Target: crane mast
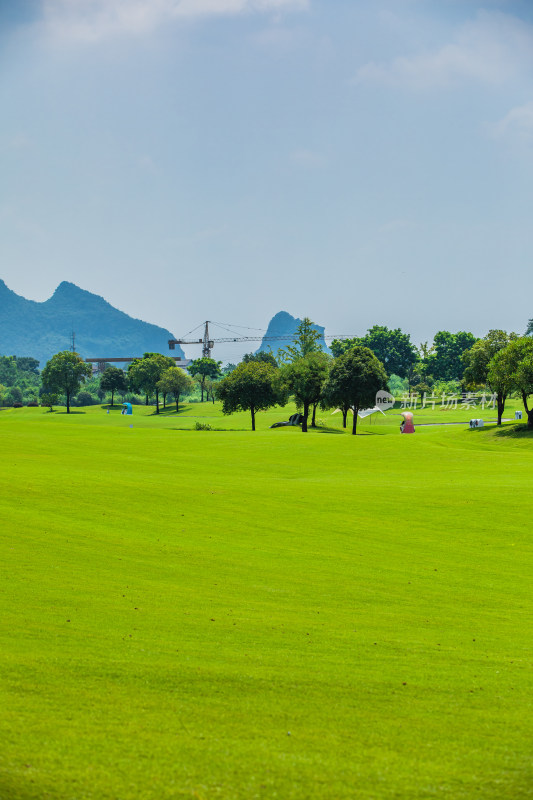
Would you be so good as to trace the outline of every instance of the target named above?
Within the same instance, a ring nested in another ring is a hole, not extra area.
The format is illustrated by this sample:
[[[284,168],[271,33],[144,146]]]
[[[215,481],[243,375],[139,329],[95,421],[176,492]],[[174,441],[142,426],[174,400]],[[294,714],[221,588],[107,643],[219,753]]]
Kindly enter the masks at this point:
[[[169,349],[174,350],[176,344],[182,345],[183,344],[202,344],[202,357],[211,358],[211,351],[214,346],[214,340],[209,340],[209,321],[205,321],[204,326],[204,333],[203,338],[193,340],[177,339],[172,339],[168,341]]]

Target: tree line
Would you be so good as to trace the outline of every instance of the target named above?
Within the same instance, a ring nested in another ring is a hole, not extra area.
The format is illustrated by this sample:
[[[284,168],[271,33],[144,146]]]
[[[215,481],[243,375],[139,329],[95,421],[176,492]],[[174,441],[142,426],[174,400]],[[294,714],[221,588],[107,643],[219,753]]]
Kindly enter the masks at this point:
[[[298,329],[294,345],[278,353],[279,366],[271,354],[260,353],[246,357],[219,385],[218,392],[225,414],[237,410],[251,410],[253,430],[256,411],[286,402],[287,396],[293,396],[303,415],[302,431],[307,431],[308,414],[312,411],[311,425],[315,426],[315,414],[318,406],[325,409],[335,407],[341,409],[345,428],[348,411],[353,410],[352,433],[356,433],[358,410],[374,405],[376,392],[380,389],[395,389],[400,385],[410,393],[422,395],[440,390],[484,392],[487,388],[496,396],[498,420],[500,426],[507,398],[513,394],[522,400],[528,421],[528,427],[533,427],[533,407],[529,399],[533,392],[533,322],[529,322],[527,334],[523,336],[493,329],[483,338],[479,339],[469,332],[438,331],[432,344],[424,343],[418,348],[413,345],[408,334],[382,326],[373,326],[365,336],[355,339],[334,340],[331,345],[333,359],[320,349],[312,322],[306,317]],[[267,372],[264,367],[250,366],[247,362],[268,361],[270,383],[266,386]]]
[[[513,393],[523,401],[529,426],[533,426],[533,412],[529,399],[533,392],[533,319],[524,336],[493,329],[481,340],[468,332],[438,331],[431,345],[425,342],[417,348],[402,330],[375,325],[362,337],[332,341],[330,355],[322,350],[319,335],[309,318],[304,318],[295,335],[293,344],[273,354],[265,351],[245,355],[239,365],[229,364],[222,368],[221,362],[206,357],[193,360],[186,371],[176,366],[173,359],[158,353],[147,353],[131,362],[126,372],[108,365],[100,379],[93,377],[91,367],[76,353],[64,351],[53,356],[39,375],[37,360],[30,358],[0,357],[0,397],[3,403],[14,405],[43,403],[51,407],[64,397],[68,413],[75,397],[80,405],[92,403],[95,393],[101,401],[109,392],[113,406],[116,392],[123,397],[128,392],[143,396],[147,405],[153,397],[159,414],[161,397],[165,408],[167,396],[173,397],[178,411],[180,398],[189,397],[198,388],[202,402],[220,399],[224,414],[239,410],[249,411],[253,431],[257,412],[286,402],[292,396],[302,416],[302,431],[315,426],[317,408],[340,408],[345,428],[350,408],[354,411],[352,433],[356,432],[358,410],[373,405],[378,389],[422,394],[448,388],[454,391],[481,391],[488,388],[496,397],[500,425],[507,398]]]

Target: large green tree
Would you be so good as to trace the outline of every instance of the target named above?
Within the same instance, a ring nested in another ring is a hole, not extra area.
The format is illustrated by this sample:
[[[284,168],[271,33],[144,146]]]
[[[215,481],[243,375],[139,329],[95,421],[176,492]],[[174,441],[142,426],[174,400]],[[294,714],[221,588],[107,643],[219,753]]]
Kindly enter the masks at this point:
[[[142,359],[136,359],[128,366],[128,380],[130,387],[137,391],[145,392],[147,405],[149,396],[155,393],[156,403],[156,414],[159,414],[159,389],[157,385],[163,374],[167,369],[175,365],[174,360],[170,357],[157,353],[148,352],[144,354]]]
[[[468,389],[475,389],[480,386],[488,385],[491,391],[496,394],[498,421],[497,425],[501,425],[505,404],[511,385],[510,379],[504,370],[494,369],[489,380],[489,365],[495,355],[518,336],[501,330],[490,330],[484,338],[479,340],[468,350],[463,353],[462,360],[465,366],[463,380]]]
[[[477,339],[472,333],[463,331],[452,333],[448,331],[439,331],[435,335],[430,354],[424,362],[427,368],[426,374],[432,375],[435,380],[462,380],[465,367],[462,357],[463,353],[474,345]]]
[[[255,361],[251,361],[247,363],[242,362],[227,376],[218,383],[217,394],[222,403],[223,414],[230,414],[236,411],[251,411],[251,427],[255,432],[255,416],[258,411],[265,410],[277,404],[284,404],[284,398],[277,381],[277,372],[272,365]]]
[[[320,400],[323,386],[328,376],[330,360],[325,352],[311,351],[305,357],[301,357],[281,367],[281,380],[288,392],[294,396],[297,403],[302,409],[302,432],[307,432],[307,424],[310,407]]]
[[[531,319],[528,321],[528,325],[525,334],[526,336],[531,335],[533,335],[533,319]]]
[[[46,364],[41,374],[42,384],[46,393],[52,393],[56,392],[64,394],[66,398],[67,413],[70,413],[70,405],[72,397],[78,392],[82,383],[92,375],[92,366],[84,361],[77,353],[69,351],[63,351],[54,355]]]
[[[332,365],[327,383],[324,388],[324,395],[334,400],[341,407],[351,407],[353,414],[352,434],[356,435],[358,411],[375,405],[376,392],[387,387],[387,374],[383,365],[369,348],[361,346],[355,346],[335,359]]]
[[[163,372],[161,377],[157,385],[158,389],[164,394],[173,394],[176,404],[176,412],[179,412],[179,400],[180,396],[191,393],[194,388],[194,382],[191,376],[187,374],[184,370],[173,365]]]
[[[507,381],[508,392],[513,391],[520,394],[527,415],[529,428],[533,428],[533,408],[529,404],[529,398],[533,393],[533,339],[529,337],[521,337],[512,341],[503,349],[496,353],[489,365],[488,380],[492,383],[498,380]]]
[[[191,362],[188,366],[189,373],[197,378],[201,391],[201,402],[203,402],[207,378],[215,379],[221,376],[221,366],[222,362],[206,357],[202,357]]]
[[[330,347],[334,356],[338,356],[356,346],[361,346],[369,348],[383,364],[388,374],[395,374],[402,378],[412,376],[413,368],[418,359],[417,349],[411,341],[409,334],[403,333],[401,329],[390,329],[386,326],[373,325],[362,338],[341,340],[333,340]]]
[[[114,406],[114,394],[116,391],[123,392],[127,391],[127,379],[123,370],[119,368],[111,366],[108,366],[103,373],[100,382],[100,388],[105,392],[111,392],[111,406]]]

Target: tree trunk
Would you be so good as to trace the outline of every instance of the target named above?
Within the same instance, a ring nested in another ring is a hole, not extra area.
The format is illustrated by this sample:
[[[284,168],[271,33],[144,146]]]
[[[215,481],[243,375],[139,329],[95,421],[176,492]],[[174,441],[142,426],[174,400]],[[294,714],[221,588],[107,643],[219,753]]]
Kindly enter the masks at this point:
[[[200,384],[201,388],[201,401],[203,404],[204,398],[204,383],[202,380]]]
[[[313,403],[313,407],[312,416],[311,426],[312,428],[316,428],[316,411],[318,403]]]
[[[145,401],[145,405],[148,406],[149,402],[149,398],[148,394],[146,394]]]
[[[303,411],[302,432],[307,432],[308,428],[307,426],[307,422],[309,411],[309,402],[304,402],[303,405]]]
[[[357,412],[358,410],[355,406],[353,409],[353,420],[352,431],[352,435],[356,435],[358,416]]]
[[[528,409],[527,396],[525,392],[522,392],[522,397],[524,406],[528,419],[527,428],[533,428],[533,406],[532,409]]]
[[[179,410],[179,394],[177,394],[175,395],[176,405],[176,411],[178,414]]]
[[[114,404],[114,390],[112,390],[112,400],[111,405],[113,408]]]
[[[347,416],[348,410],[347,408],[343,408],[342,410],[343,424],[343,428],[346,429],[347,425]]]
[[[165,391],[163,394],[163,403],[164,411],[166,408],[166,398],[167,394]]]
[[[70,413],[70,393],[67,389],[66,394],[66,400],[67,414]]]
[[[156,397],[156,414],[159,414],[159,392],[157,388],[155,393]]]
[[[252,431],[255,431],[255,410],[253,404],[250,408],[251,412],[252,426]]]
[[[499,393],[497,395],[497,413],[498,417],[497,424],[500,425],[502,424],[502,418],[504,410],[505,404],[506,396]]]

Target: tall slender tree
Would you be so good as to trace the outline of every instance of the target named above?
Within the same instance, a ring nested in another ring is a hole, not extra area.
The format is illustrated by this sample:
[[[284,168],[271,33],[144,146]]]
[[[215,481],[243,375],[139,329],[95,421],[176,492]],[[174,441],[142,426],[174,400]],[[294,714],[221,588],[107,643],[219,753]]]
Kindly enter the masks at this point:
[[[100,388],[106,392],[111,391],[111,405],[113,408],[114,402],[114,394],[116,391],[125,392],[127,388],[127,381],[126,376],[123,370],[117,367],[109,366],[104,371],[100,380]]]
[[[210,358],[202,357],[191,362],[188,366],[189,373],[197,379],[201,390],[201,402],[204,402],[204,395],[206,388],[206,382],[207,378],[215,379],[221,376],[221,369],[220,369],[222,362]]]
[[[281,367],[281,379],[288,392],[294,396],[297,402],[301,406],[303,419],[302,424],[302,432],[307,432],[309,411],[311,406],[320,399],[323,387],[328,375],[330,358],[324,352],[310,351],[305,357],[301,357]]]

